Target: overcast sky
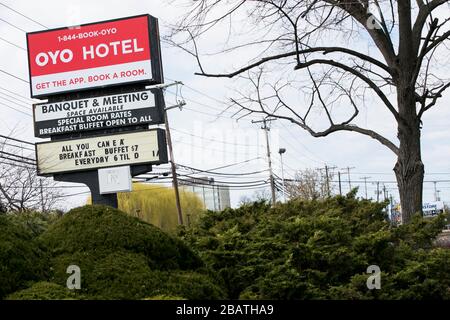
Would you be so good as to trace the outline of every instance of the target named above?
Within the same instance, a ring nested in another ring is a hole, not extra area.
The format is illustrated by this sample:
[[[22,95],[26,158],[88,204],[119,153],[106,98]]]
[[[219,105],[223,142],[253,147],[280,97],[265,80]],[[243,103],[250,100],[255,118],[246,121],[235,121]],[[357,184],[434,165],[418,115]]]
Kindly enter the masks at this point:
[[[242,119],[238,122],[230,118],[230,112],[217,116],[224,107],[221,102],[232,96],[234,80],[222,80],[208,79],[193,75],[198,70],[194,59],[180,50],[163,44],[163,65],[166,82],[181,81],[186,85],[182,89],[182,96],[187,102],[186,108],[181,111],[176,109],[170,111],[169,116],[173,138],[176,163],[205,170],[258,158],[243,164],[219,170],[222,172],[239,173],[259,171],[267,168],[263,131],[248,119]],[[277,152],[281,146],[287,149],[284,157],[286,178],[292,178],[296,170],[323,167],[327,165],[341,169],[344,192],[348,191],[347,175],[342,168],[355,167],[351,171],[352,186],[360,185],[360,195],[364,197],[364,185],[354,181],[361,181],[364,176],[370,177],[367,184],[369,197],[375,197],[375,181],[384,181],[389,190],[397,197],[392,169],[395,164],[395,155],[380,143],[365,136],[349,133],[338,133],[325,138],[315,139],[291,123],[273,122],[270,138],[275,173],[281,177],[280,157]],[[158,18],[162,35],[167,33],[167,24],[176,21],[183,13],[183,8],[164,1],[106,1],[79,0],[62,1],[42,0],[38,1],[2,0],[2,2],[49,28],[60,27],[148,13]],[[444,201],[450,200],[450,132],[449,128],[450,100],[448,92],[439,102],[435,109],[424,115],[422,137],[422,149],[427,181],[449,180],[436,184]],[[27,31],[43,30],[41,26],[0,5],[0,65],[0,69],[27,81],[28,74],[25,33],[17,28]],[[6,95],[0,94],[0,134],[9,134],[13,130],[15,137],[29,141],[43,141],[34,138],[30,104],[28,110],[11,103]],[[374,129],[395,140],[395,124],[390,115],[381,105],[374,103],[362,109],[359,121],[367,127]],[[28,83],[0,72],[0,92],[8,94],[7,89],[26,97],[30,96]],[[236,205],[242,195],[251,196],[255,190],[232,190],[232,205]],[[87,200],[85,196],[68,197],[64,204],[65,208],[82,204]],[[434,200],[433,182],[426,182],[424,188],[424,201]],[[259,174],[231,181],[254,181],[267,180],[267,174]],[[173,87],[166,94],[166,105],[175,104],[176,91]],[[216,72],[221,70],[221,60],[211,66]],[[87,190],[83,188],[75,188],[67,192],[71,194]],[[168,166],[154,167],[157,172],[167,171]],[[24,113],[7,108],[5,104],[16,108]],[[209,47],[204,50],[215,51],[221,48]],[[209,44],[214,47],[214,40]],[[16,26],[11,26],[3,20]]]

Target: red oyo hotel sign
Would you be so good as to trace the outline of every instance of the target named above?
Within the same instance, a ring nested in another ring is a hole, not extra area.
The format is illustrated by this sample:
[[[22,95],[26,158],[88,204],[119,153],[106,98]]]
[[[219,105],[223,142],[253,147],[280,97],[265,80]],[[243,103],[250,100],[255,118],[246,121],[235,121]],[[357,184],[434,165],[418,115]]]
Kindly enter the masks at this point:
[[[157,19],[149,15],[137,16],[64,28],[27,33],[27,39],[31,97],[43,97],[75,91],[141,82],[162,83],[162,74],[159,35]]]

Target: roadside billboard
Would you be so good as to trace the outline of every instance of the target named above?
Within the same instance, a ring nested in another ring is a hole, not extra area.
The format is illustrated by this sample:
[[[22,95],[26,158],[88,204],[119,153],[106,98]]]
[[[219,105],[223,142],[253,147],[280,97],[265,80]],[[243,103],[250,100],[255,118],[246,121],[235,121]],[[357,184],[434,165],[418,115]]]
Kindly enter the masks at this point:
[[[70,27],[27,33],[27,42],[31,97],[36,98],[95,88],[141,82],[152,83],[162,83],[162,75],[159,36],[157,19],[149,15],[137,16],[87,24],[75,27]]]
[[[52,174],[91,170],[99,168],[145,164],[159,164],[168,162],[165,135],[165,131],[161,129],[154,129],[142,131],[133,131],[124,133],[109,135],[101,135],[93,137],[61,141],[56,141],[37,143],[36,148],[37,170],[39,175],[48,175]]]
[[[422,210],[424,218],[425,217],[431,217],[436,216],[444,212],[444,205],[443,201],[434,201],[436,202],[423,203]]]

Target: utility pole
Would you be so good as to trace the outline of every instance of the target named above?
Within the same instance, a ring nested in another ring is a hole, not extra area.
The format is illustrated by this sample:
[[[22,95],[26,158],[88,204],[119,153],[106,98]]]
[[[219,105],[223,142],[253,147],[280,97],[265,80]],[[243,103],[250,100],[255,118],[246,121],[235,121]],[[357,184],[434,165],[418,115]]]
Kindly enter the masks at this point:
[[[178,216],[178,223],[183,226],[183,220],[182,211],[179,192],[178,181],[176,170],[176,164],[174,159],[172,142],[171,138],[170,129],[167,112],[168,110],[176,108],[181,108],[186,103],[183,101],[179,101],[178,105],[171,106],[164,109],[165,122],[166,136],[169,152],[171,166],[171,170],[173,181],[172,179],[175,195],[176,204]],[[175,82],[175,83],[163,86],[162,89],[164,89],[170,86],[174,85],[183,84],[180,82]]]
[[[360,178],[364,180],[365,190],[365,199],[368,199],[367,186],[367,179],[369,179],[372,177],[365,176]]]
[[[43,178],[39,179],[40,185],[40,192],[41,206],[41,210],[43,214],[45,210],[44,201],[43,186],[42,179]]]
[[[383,189],[384,197],[384,201],[388,200],[387,199],[387,192],[386,187],[383,183]]]
[[[269,140],[269,136],[268,131],[269,133],[270,129],[267,125],[267,121],[271,121],[276,119],[270,119],[262,118],[264,119],[260,121],[256,121],[252,120],[252,123],[263,123],[263,124],[260,129],[263,129],[265,133],[266,144],[268,161],[270,177],[271,196],[272,198],[272,206],[276,204],[275,186],[273,173],[272,166],[270,148]]]
[[[393,197],[394,196],[390,195],[390,212],[392,216],[393,206]]]
[[[167,113],[167,109],[165,109],[165,118],[166,138],[167,142],[169,151],[171,167],[171,169],[173,180],[173,188],[174,186],[176,204],[178,216],[178,223],[183,226],[183,219],[181,206],[179,193],[178,182],[174,157],[171,137]]]
[[[349,193],[350,192],[352,188],[351,185],[350,169],[351,170],[355,168],[356,167],[347,167],[342,169],[347,171],[348,181],[349,189]]]
[[[284,148],[280,148],[279,151],[281,162],[282,179],[283,197],[283,202],[286,202],[286,195],[285,180],[284,175],[283,160],[283,156],[282,156],[286,151],[286,149]]]
[[[336,166],[330,167],[327,165],[326,164],[324,168],[319,168],[318,170],[320,171],[325,170],[325,174],[326,192],[328,197],[332,196],[331,195],[329,171],[337,168]]]
[[[376,182],[377,186],[377,202],[379,202],[379,197],[380,193],[379,186],[379,181]]]
[[[435,201],[438,201],[437,186],[437,181],[433,181],[434,187],[434,193]]]
[[[338,177],[339,189],[339,193],[341,197],[342,195],[341,180],[341,174],[339,170],[338,173]]]

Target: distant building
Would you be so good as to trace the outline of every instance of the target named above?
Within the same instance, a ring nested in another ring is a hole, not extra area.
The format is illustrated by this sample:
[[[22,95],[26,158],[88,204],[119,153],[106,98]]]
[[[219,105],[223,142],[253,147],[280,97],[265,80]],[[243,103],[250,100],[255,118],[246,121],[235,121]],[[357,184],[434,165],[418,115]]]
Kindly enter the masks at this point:
[[[198,178],[186,178],[182,181],[179,182],[180,186],[183,190],[191,191],[198,195],[204,204],[206,209],[214,211],[220,211],[231,206],[230,203],[230,195],[229,186],[216,184],[213,178],[203,177]]]

